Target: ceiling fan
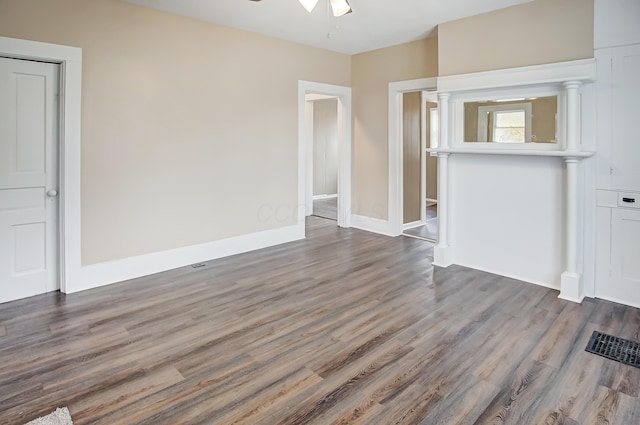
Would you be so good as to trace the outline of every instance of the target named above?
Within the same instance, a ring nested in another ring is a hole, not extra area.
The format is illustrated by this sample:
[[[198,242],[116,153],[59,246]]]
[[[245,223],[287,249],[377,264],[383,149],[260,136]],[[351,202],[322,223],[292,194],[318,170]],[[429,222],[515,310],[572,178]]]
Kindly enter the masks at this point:
[[[332,9],[333,15],[337,17],[342,16],[353,12],[349,4],[348,0],[329,0]],[[315,7],[319,0],[298,0],[303,7],[309,12],[311,13]],[[250,0],[256,2],[263,0]]]

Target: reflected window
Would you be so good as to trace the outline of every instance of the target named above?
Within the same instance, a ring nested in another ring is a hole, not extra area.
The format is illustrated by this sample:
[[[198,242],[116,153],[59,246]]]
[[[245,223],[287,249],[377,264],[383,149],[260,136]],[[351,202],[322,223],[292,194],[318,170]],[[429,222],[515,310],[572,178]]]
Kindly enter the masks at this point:
[[[516,110],[514,111],[499,111],[493,112],[492,120],[494,124],[492,127],[492,134],[489,139],[495,142],[510,143],[525,143],[525,110]]]
[[[516,104],[495,104],[478,107],[478,141],[485,142],[510,143],[524,143],[531,139],[531,103],[518,103]]]
[[[557,96],[548,96],[546,97],[486,100],[484,101],[464,102],[464,142],[511,143],[515,144],[530,143],[557,143],[557,116],[558,100]]]

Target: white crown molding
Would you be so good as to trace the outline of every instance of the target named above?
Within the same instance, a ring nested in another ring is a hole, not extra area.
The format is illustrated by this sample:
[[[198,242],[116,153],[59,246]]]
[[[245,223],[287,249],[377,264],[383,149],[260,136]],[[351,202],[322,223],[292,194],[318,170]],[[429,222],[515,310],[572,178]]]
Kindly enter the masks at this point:
[[[500,88],[519,86],[526,86],[561,83],[567,81],[593,82],[596,78],[596,62],[594,58],[579,60],[513,68],[438,77],[438,92],[452,92]]]

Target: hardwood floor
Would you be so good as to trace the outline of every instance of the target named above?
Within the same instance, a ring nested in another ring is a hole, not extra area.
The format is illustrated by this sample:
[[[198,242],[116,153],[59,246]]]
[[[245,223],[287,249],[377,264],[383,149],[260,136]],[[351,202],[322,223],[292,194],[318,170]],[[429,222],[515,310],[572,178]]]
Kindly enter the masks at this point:
[[[409,229],[404,230],[403,234],[410,236],[414,236],[436,242],[438,238],[438,226],[437,209],[437,205],[433,204],[426,207],[426,223],[423,225]]]
[[[333,198],[319,199],[313,200],[313,216],[329,219],[337,221],[337,197]]]
[[[599,300],[586,300],[580,305],[558,300],[556,291],[457,266],[433,270],[430,260],[432,245],[412,238],[390,238],[352,229],[341,229],[329,220],[310,217],[306,240],[214,261],[199,269],[188,267],[72,295],[50,294],[0,305],[0,424],[21,424],[61,406],[68,406],[76,424],[381,424],[572,424],[640,424],[640,370],[583,351],[594,329],[637,341],[640,335],[640,310]]]

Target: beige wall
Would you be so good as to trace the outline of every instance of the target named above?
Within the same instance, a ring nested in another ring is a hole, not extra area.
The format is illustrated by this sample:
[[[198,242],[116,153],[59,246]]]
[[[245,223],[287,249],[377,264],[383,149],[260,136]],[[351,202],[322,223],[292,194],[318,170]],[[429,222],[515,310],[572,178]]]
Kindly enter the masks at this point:
[[[351,57],[111,0],[1,0],[0,5],[0,35],[81,47],[83,51],[82,136],[82,261],[84,265],[196,244],[294,224],[297,201],[297,83],[299,79],[350,86]]]
[[[392,82],[437,76],[437,60],[438,42],[436,38],[427,39],[355,55],[352,58],[353,126],[354,139],[353,182],[353,209],[355,214],[387,220],[388,214],[388,84]]]
[[[572,60],[593,57],[593,34],[594,0],[536,0],[524,4],[442,24],[438,27],[439,51],[439,72],[440,76]]]

